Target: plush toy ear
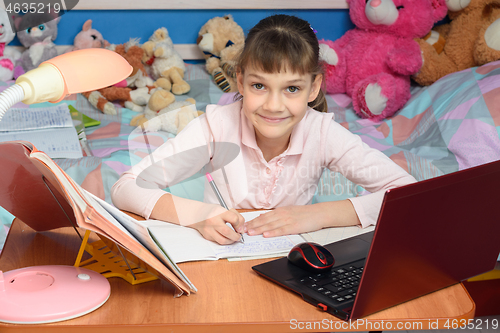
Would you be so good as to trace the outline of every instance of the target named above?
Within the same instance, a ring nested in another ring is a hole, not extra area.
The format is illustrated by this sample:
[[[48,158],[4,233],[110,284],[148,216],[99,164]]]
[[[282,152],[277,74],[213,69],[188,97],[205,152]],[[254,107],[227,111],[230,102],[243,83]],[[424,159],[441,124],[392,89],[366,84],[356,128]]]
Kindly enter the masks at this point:
[[[15,16],[17,17],[13,17],[15,26],[17,31],[18,29],[19,31],[19,27],[22,21],[22,16]]]
[[[92,27],[92,20],[90,19],[88,20],[84,23],[82,30],[84,31],[87,31],[91,29]]]
[[[446,4],[446,0],[431,0],[432,5],[434,9],[433,13],[434,21],[435,22],[437,22],[445,18],[448,11],[447,5]]]

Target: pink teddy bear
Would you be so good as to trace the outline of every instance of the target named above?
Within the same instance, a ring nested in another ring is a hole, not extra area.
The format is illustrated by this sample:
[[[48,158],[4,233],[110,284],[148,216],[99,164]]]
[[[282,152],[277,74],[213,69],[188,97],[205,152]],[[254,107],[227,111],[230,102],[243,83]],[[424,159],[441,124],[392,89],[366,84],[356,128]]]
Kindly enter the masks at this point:
[[[337,41],[320,41],[320,58],[324,63],[326,89],[327,93],[345,93],[352,98],[354,111],[361,117],[378,121],[391,116],[405,105],[410,97],[410,76],[417,73],[422,65],[422,55],[418,44],[413,38],[423,38],[432,28],[436,22],[444,18],[447,12],[446,0],[348,0],[350,18],[356,27],[348,31]]]

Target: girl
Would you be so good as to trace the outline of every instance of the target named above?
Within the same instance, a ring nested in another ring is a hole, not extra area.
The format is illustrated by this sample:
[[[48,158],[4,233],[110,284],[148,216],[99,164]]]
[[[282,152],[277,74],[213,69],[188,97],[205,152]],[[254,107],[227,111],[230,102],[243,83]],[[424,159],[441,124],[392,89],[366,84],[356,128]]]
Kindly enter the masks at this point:
[[[117,207],[150,218],[167,221],[195,228],[207,239],[223,244],[236,242],[245,231],[250,235],[262,234],[266,237],[307,232],[327,227],[355,225],[367,226],[376,222],[385,190],[414,182],[414,178],[380,152],[367,146],[356,136],[334,121],[332,113],[328,113],[324,94],[321,90],[322,80],[318,40],[309,23],[297,17],[285,15],[274,15],[261,20],[248,34],[237,68],[238,102],[223,106],[209,105],[205,114],[190,122],[186,128],[120,177],[112,189],[112,200]],[[230,207],[241,209],[274,209],[245,224],[242,216],[234,209],[227,210],[221,207],[210,187],[206,183],[203,203],[174,196],[161,189],[190,177],[202,169],[211,171],[215,183],[219,184],[220,192]],[[339,172],[355,183],[374,193],[359,197],[338,201],[310,204],[324,168]],[[236,231],[225,223],[230,223]]]

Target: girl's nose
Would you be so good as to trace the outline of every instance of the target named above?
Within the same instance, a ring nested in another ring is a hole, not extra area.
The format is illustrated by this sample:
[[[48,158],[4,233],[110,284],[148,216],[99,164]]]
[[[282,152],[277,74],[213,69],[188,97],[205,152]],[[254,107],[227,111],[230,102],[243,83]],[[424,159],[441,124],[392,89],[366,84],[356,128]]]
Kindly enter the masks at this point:
[[[265,106],[266,110],[270,111],[275,112],[283,111],[283,103],[280,94],[276,93],[270,93],[266,101]]]
[[[383,1],[379,0],[372,0],[370,4],[372,7],[378,7],[381,3]]]

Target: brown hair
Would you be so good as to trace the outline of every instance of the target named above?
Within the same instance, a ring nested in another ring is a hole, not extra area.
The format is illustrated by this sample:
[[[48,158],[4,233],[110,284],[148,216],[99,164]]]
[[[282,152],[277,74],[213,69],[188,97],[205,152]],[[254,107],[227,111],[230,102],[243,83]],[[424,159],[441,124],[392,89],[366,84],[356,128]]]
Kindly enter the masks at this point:
[[[288,69],[301,74],[311,73],[314,81],[317,75],[322,74],[322,68],[319,61],[319,44],[314,31],[308,22],[297,17],[288,15],[278,14],[263,19],[250,30],[246,38],[244,48],[239,58],[237,68],[243,75],[245,67],[250,66],[260,69],[267,73],[276,73]],[[323,92],[321,89],[316,99],[308,104],[310,107],[322,112],[327,112],[327,103]],[[237,94],[236,98],[241,99],[242,97]]]

